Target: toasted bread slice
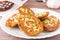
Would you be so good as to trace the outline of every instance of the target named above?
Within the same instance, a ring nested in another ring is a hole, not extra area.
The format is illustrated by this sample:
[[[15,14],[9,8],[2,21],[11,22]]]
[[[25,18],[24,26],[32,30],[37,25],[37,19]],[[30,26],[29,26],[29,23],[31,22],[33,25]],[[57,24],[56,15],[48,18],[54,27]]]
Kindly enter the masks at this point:
[[[49,12],[46,12],[42,13],[38,13],[34,15],[39,18],[41,20],[43,20],[47,18],[49,14]]]
[[[17,16],[21,14],[18,13],[11,16],[11,17],[7,19],[6,24],[7,27],[16,27],[18,25],[18,21],[17,21],[16,17],[19,17]]]
[[[48,31],[55,31],[59,26],[59,20],[54,16],[49,16],[48,18],[43,21],[45,30]]]
[[[38,35],[39,34],[43,31],[43,25],[41,21],[36,17],[32,15],[28,14],[21,14],[21,15],[18,19],[18,23],[19,27],[23,30],[25,34],[32,36]]]
[[[34,12],[29,8],[25,6],[20,6],[18,9],[19,13],[22,14],[30,14],[34,15]]]

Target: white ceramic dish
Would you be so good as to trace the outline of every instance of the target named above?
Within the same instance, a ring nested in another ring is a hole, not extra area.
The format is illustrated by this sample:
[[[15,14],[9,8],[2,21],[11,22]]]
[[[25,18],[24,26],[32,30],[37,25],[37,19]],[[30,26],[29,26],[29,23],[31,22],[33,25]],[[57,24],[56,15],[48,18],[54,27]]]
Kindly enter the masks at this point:
[[[17,10],[19,6],[22,6],[27,0],[22,1],[20,0],[7,0],[13,2],[14,4],[12,8],[6,11],[2,11],[2,13],[0,10],[0,16],[4,16],[5,14],[10,12],[14,10]],[[4,1],[2,0],[0,0],[0,1]]]
[[[60,26],[56,31],[52,32],[43,32],[37,36],[28,36],[22,32],[23,31],[18,28],[7,28],[5,25],[7,19],[11,16],[17,12],[17,10],[14,11],[9,13],[7,13],[0,21],[0,25],[2,30],[3,30],[7,33],[13,36],[20,37],[20,38],[33,39],[38,39],[50,37],[60,34]],[[35,13],[44,12],[48,11],[50,14],[48,15],[51,15],[56,16],[59,20],[60,18],[60,14],[56,12],[50,10],[42,9],[35,8],[31,8]]]

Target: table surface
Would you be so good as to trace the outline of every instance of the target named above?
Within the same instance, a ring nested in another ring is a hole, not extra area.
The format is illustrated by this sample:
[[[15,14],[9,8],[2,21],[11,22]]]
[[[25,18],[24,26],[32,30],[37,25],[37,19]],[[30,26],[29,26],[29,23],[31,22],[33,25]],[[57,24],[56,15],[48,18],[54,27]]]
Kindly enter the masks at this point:
[[[48,8],[46,7],[45,3],[41,2],[36,2],[36,0],[28,0],[24,5],[29,7],[32,8],[40,8],[45,9],[50,9]],[[2,30],[1,29],[0,27],[0,40],[31,40],[33,39],[28,39],[18,38],[10,35],[6,33]],[[36,39],[39,40],[60,40],[60,35],[56,35],[56,36],[48,38],[40,39]],[[60,13],[60,9],[51,9],[49,10],[52,10],[56,11]]]

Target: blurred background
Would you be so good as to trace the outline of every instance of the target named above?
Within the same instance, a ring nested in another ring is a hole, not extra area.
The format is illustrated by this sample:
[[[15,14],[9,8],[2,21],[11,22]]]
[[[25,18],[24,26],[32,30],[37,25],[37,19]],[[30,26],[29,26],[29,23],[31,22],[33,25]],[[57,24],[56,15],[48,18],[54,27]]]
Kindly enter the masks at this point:
[[[26,6],[31,8],[41,8],[41,9],[49,9],[49,10],[53,10],[56,11],[60,13],[60,6],[59,6],[60,4],[59,3],[60,3],[60,0],[55,0],[55,2],[54,2],[54,0],[53,1],[47,1],[47,0],[46,1],[45,0],[29,0],[22,5],[28,6]],[[3,30],[1,30],[1,28],[0,28],[0,40],[28,40],[28,39],[18,38],[5,33]],[[60,35],[58,35],[50,38],[45,38],[45,39],[36,39],[36,40],[60,40]],[[52,3],[54,6],[51,5],[50,7],[50,4],[48,4],[50,2],[50,3],[52,2]],[[56,5],[54,4],[56,2],[57,3]],[[21,0],[24,1],[24,0]],[[30,39],[33,40],[33,39]],[[14,0],[13,0],[14,1]],[[17,1],[18,1],[18,0]],[[44,2],[43,2],[44,1]],[[48,3],[47,3],[48,2]],[[58,5],[57,4],[58,4]]]
[[[59,6],[60,4],[58,3],[58,6],[57,4],[56,5],[54,4],[53,3],[55,2],[53,1],[50,1],[50,5],[53,7],[49,7],[47,5],[48,0],[47,2],[43,2],[43,0],[29,0],[25,3],[24,4],[24,5],[32,8],[37,8],[48,9],[53,10],[59,12],[60,12],[60,7]],[[52,4],[55,5],[53,6],[51,4],[51,2],[53,2]],[[60,1],[57,0],[57,2],[55,3],[60,2]],[[44,0],[44,1],[45,1],[46,0]],[[58,7],[55,7],[56,6]]]

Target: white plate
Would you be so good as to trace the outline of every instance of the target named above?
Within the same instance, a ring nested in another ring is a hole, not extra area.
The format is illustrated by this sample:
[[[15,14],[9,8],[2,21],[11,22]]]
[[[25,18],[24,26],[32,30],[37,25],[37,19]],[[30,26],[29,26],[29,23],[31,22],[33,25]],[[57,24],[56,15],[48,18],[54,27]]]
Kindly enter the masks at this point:
[[[8,0],[14,3],[13,7],[10,9],[6,11],[2,11],[2,13],[0,10],[0,16],[4,16],[5,14],[10,12],[14,10],[17,10],[18,7],[23,5],[27,0],[22,1],[20,0]],[[0,0],[0,1],[4,1],[2,0]]]
[[[56,31],[52,32],[43,32],[37,36],[28,36],[22,32],[19,28],[7,28],[5,25],[7,19],[11,16],[17,12],[17,10],[14,11],[6,14],[5,17],[2,18],[0,22],[0,25],[2,29],[3,30],[7,33],[14,36],[22,38],[31,39],[37,39],[50,37],[60,34],[60,26]],[[53,15],[57,17],[59,20],[60,18],[60,14],[56,12],[50,10],[42,9],[35,8],[31,8],[35,13],[44,12],[48,11],[49,12],[51,13],[48,15]]]

